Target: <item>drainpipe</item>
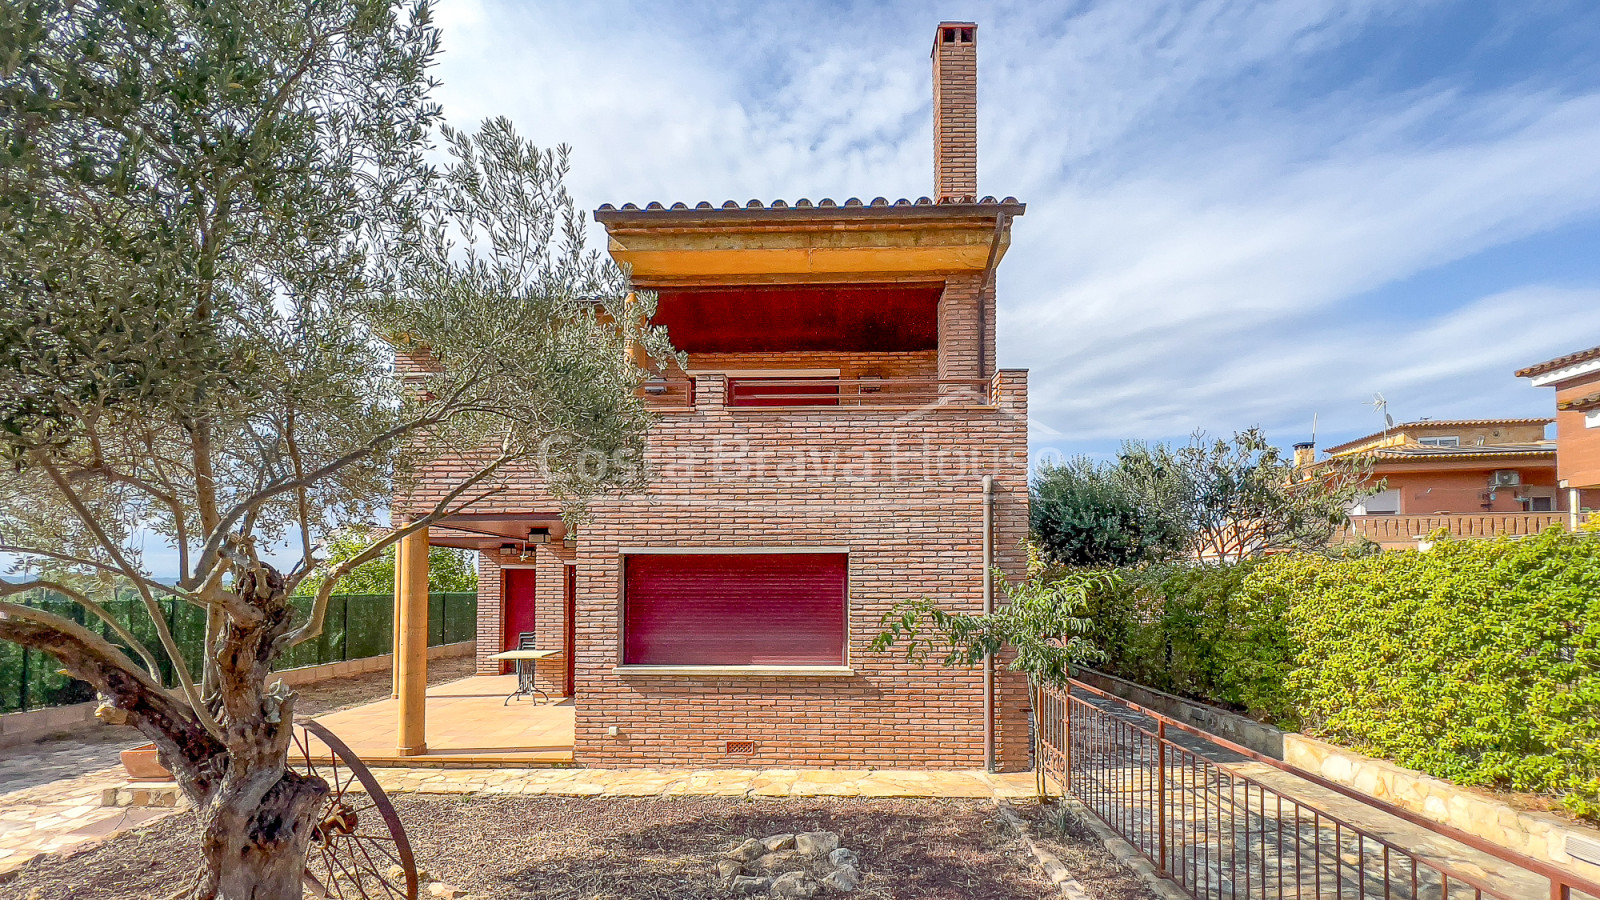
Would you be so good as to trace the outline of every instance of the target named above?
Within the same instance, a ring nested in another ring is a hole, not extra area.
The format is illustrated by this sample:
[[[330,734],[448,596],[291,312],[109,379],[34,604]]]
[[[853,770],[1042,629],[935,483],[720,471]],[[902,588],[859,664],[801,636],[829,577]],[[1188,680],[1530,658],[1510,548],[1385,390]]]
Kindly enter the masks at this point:
[[[983,565],[983,615],[991,616],[994,610],[993,585],[991,573],[993,566],[993,475],[983,475],[982,561]],[[986,654],[984,661],[983,678],[984,756],[986,772],[995,772],[994,685],[994,662],[992,654]]]

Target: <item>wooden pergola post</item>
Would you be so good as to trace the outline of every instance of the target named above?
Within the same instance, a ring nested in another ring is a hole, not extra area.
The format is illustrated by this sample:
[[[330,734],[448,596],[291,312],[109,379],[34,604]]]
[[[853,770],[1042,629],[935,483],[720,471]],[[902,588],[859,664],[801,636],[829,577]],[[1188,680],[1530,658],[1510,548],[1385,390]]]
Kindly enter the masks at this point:
[[[427,685],[429,548],[427,528],[422,528],[399,540],[397,547],[396,689],[399,702],[397,755],[414,756],[426,753],[425,724],[425,694]]]

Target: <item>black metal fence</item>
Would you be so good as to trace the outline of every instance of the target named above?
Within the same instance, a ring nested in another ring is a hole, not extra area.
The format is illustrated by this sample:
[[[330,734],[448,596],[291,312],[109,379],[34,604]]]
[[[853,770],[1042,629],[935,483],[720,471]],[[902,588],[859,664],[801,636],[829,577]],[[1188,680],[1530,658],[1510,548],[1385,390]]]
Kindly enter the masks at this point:
[[[292,649],[275,663],[275,668],[283,669],[359,659],[391,653],[394,599],[389,594],[347,594],[331,596],[322,636]],[[0,713],[70,704],[94,698],[93,690],[86,684],[61,674],[56,660],[49,655],[0,640]],[[434,592],[429,594],[429,646],[473,640],[476,634],[477,595],[473,593]],[[168,685],[176,684],[170,660],[163,650],[154,625],[138,596],[121,596],[102,605],[153,654]],[[162,598],[160,608],[175,641],[191,669],[197,669],[204,639],[205,611],[175,598]],[[42,590],[15,601],[66,617],[120,644],[111,628],[68,598]],[[310,598],[295,598],[304,615]]]
[[[1262,755],[1079,682],[1072,682],[1070,692],[1043,688],[1037,700],[1036,767],[1044,787],[1050,782],[1075,798],[1196,900],[1461,900],[1600,897],[1600,887],[1570,873]],[[1444,860],[1427,849],[1404,845],[1284,791],[1276,771],[1357,801],[1358,808],[1390,815],[1432,832],[1425,844],[1444,838],[1491,857],[1500,871],[1493,875],[1481,865]],[[1222,753],[1246,763],[1264,764],[1261,778],[1211,758]]]

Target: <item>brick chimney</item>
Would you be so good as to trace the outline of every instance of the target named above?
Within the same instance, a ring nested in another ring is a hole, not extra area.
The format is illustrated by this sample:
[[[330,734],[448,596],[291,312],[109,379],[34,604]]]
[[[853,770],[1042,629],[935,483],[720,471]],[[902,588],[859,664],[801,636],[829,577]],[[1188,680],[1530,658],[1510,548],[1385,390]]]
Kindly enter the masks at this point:
[[[942,22],[938,27],[932,52],[934,152],[934,198],[936,202],[958,202],[975,200],[977,196],[977,141],[976,24],[968,22]]]
[[[1299,479],[1304,480],[1307,476],[1308,470],[1315,465],[1316,447],[1314,442],[1307,441],[1295,443],[1293,447],[1293,465]]]

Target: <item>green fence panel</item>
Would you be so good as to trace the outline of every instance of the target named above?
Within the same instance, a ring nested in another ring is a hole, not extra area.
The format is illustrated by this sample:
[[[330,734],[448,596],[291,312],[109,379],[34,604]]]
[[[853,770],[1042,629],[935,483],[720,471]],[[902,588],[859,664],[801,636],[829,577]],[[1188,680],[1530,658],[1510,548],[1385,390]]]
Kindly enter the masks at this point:
[[[394,598],[387,594],[338,594],[331,596],[321,636],[289,650],[274,664],[277,670],[386,655],[392,651]],[[49,655],[0,641],[0,713],[93,700],[93,690],[86,684],[58,674],[59,664]],[[473,592],[431,592],[428,599],[428,637],[430,646],[473,640],[476,636],[477,594]],[[153,655],[165,685],[177,683],[175,670],[141,598],[129,591],[101,603],[108,613]],[[175,598],[162,598],[157,605],[179,651],[192,667],[199,666],[204,654],[206,611]],[[109,625],[66,598],[43,590],[27,595],[19,602],[60,615],[86,626],[119,646],[125,645]],[[310,598],[294,598],[297,620],[303,622],[310,610]],[[131,648],[125,648],[130,657],[140,662]],[[195,667],[190,674],[198,680],[201,672]]]
[[[359,659],[391,653],[393,648],[393,596],[385,594],[347,595],[348,640],[345,652],[348,659]]]
[[[441,606],[440,643],[451,644],[475,639],[477,630],[477,594],[473,592],[454,592],[441,594]]]

